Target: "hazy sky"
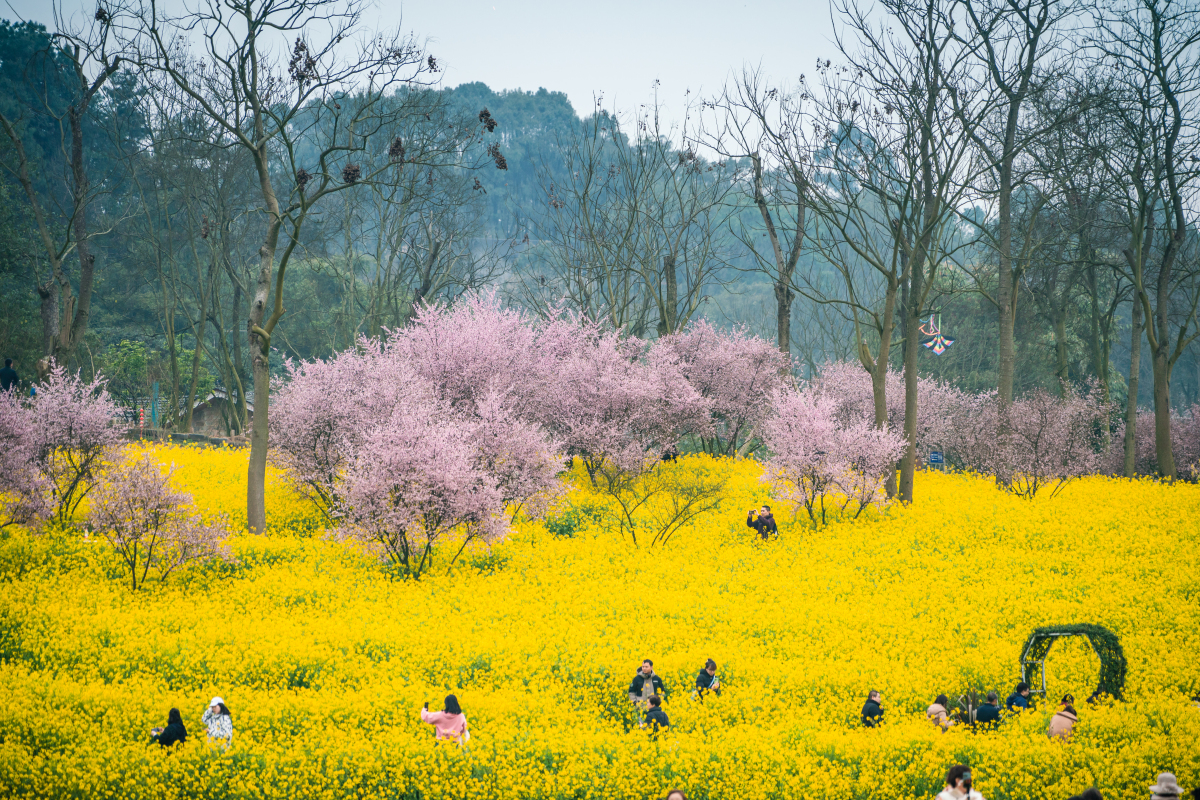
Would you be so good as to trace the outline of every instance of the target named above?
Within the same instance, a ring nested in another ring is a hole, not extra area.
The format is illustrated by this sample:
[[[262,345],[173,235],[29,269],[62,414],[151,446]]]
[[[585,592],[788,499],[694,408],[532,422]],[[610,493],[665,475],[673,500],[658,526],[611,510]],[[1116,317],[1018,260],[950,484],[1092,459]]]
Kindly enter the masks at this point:
[[[811,73],[818,57],[833,57],[829,4],[812,0],[689,0],[610,0],[601,3],[566,0],[413,0],[403,3],[381,0],[368,14],[382,29],[398,25],[430,40],[430,50],[445,66],[446,86],[480,80],[495,89],[548,89],[566,92],[577,112],[588,113],[594,94],[603,93],[605,106],[629,110],[651,98],[655,79],[660,80],[659,98],[673,108],[682,106],[685,91],[716,93],[732,70],[760,62],[769,76],[790,80],[802,73]],[[48,0],[0,0],[0,15],[49,22]],[[94,10],[95,0],[64,0],[64,8]]]

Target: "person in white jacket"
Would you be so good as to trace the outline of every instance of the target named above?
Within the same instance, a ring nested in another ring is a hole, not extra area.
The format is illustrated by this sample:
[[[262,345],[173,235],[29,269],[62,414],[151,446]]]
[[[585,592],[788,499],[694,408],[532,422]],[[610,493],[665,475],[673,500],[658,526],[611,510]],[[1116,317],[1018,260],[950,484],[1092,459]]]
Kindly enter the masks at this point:
[[[233,732],[232,716],[222,697],[214,697],[203,714],[202,721],[205,725],[210,742],[214,742],[223,748],[227,748],[231,745]]]
[[[947,775],[945,789],[937,795],[937,800],[984,800],[983,795],[972,788],[972,773],[970,767],[963,765],[956,765],[950,769]]]

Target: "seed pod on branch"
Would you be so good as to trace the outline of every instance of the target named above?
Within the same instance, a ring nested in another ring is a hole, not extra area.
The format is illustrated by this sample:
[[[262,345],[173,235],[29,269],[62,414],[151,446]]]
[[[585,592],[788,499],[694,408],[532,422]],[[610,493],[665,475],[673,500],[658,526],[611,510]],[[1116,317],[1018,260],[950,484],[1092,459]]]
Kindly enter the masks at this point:
[[[505,158],[500,152],[499,145],[498,143],[494,143],[487,148],[487,154],[493,158],[497,169],[502,170],[507,170],[507,162]]]
[[[344,168],[342,172],[343,181],[347,184],[353,184],[357,182],[361,176],[361,170],[359,166],[355,164],[347,164]]]

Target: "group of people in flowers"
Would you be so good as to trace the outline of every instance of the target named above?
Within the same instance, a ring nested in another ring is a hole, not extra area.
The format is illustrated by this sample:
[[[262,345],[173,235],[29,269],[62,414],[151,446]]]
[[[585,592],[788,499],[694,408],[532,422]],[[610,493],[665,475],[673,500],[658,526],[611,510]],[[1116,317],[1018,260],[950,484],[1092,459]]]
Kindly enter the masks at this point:
[[[233,731],[232,715],[223,698],[218,696],[213,698],[201,716],[201,722],[206,727],[208,742],[225,750],[232,743]],[[187,741],[187,731],[180,712],[176,707],[169,710],[166,726],[151,729],[151,741],[164,747]]]
[[[984,800],[983,795],[973,787],[973,773],[969,766],[960,764],[953,767],[947,772],[945,789],[937,795],[936,800]],[[1150,786],[1151,800],[1180,800],[1184,792],[1173,773],[1160,773],[1157,777],[1156,783]],[[1080,794],[1071,797],[1067,800],[1104,800],[1102,793],[1095,786],[1085,790]],[[1195,800],[1200,800],[1200,789],[1195,789],[1190,793]]]
[[[669,719],[661,705],[667,693],[661,677],[654,672],[653,663],[650,659],[645,659],[632,680],[627,692],[629,700],[640,712],[639,726],[656,732],[670,726]],[[449,695],[445,698],[443,711],[430,711],[426,702],[420,712],[420,721],[435,726],[435,741],[465,744],[471,737],[466,717],[455,695]],[[702,699],[709,691],[719,696],[721,685],[716,673],[717,666],[714,660],[708,659],[696,678],[693,696]]]
[[[956,719],[950,715],[948,698],[943,694],[939,695],[926,710],[927,719],[944,731],[961,722],[990,728],[998,725],[1004,720],[996,692],[989,692],[984,703],[975,710],[974,714],[960,713]],[[1064,741],[1070,738],[1079,717],[1074,706],[1075,699],[1070,693],[1062,697],[1055,713],[1051,719],[1047,733],[1050,738]],[[883,722],[882,694],[878,691],[871,690],[861,713],[863,727],[875,728]],[[1030,687],[1026,682],[1017,683],[1013,692],[1004,703],[1011,716],[1029,708]]]

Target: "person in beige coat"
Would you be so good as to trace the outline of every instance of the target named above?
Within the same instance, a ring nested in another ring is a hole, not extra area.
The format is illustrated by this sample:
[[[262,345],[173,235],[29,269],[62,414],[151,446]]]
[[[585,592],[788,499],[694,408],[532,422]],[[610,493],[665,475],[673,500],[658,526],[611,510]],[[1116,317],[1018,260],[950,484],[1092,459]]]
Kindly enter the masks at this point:
[[[1069,739],[1078,720],[1076,711],[1070,703],[1063,705],[1054,715],[1051,719],[1048,732],[1049,738],[1065,741]]]
[[[929,706],[926,713],[928,719],[944,731],[949,729],[954,723],[949,717],[948,708],[948,698],[943,694],[937,697],[932,705]]]

